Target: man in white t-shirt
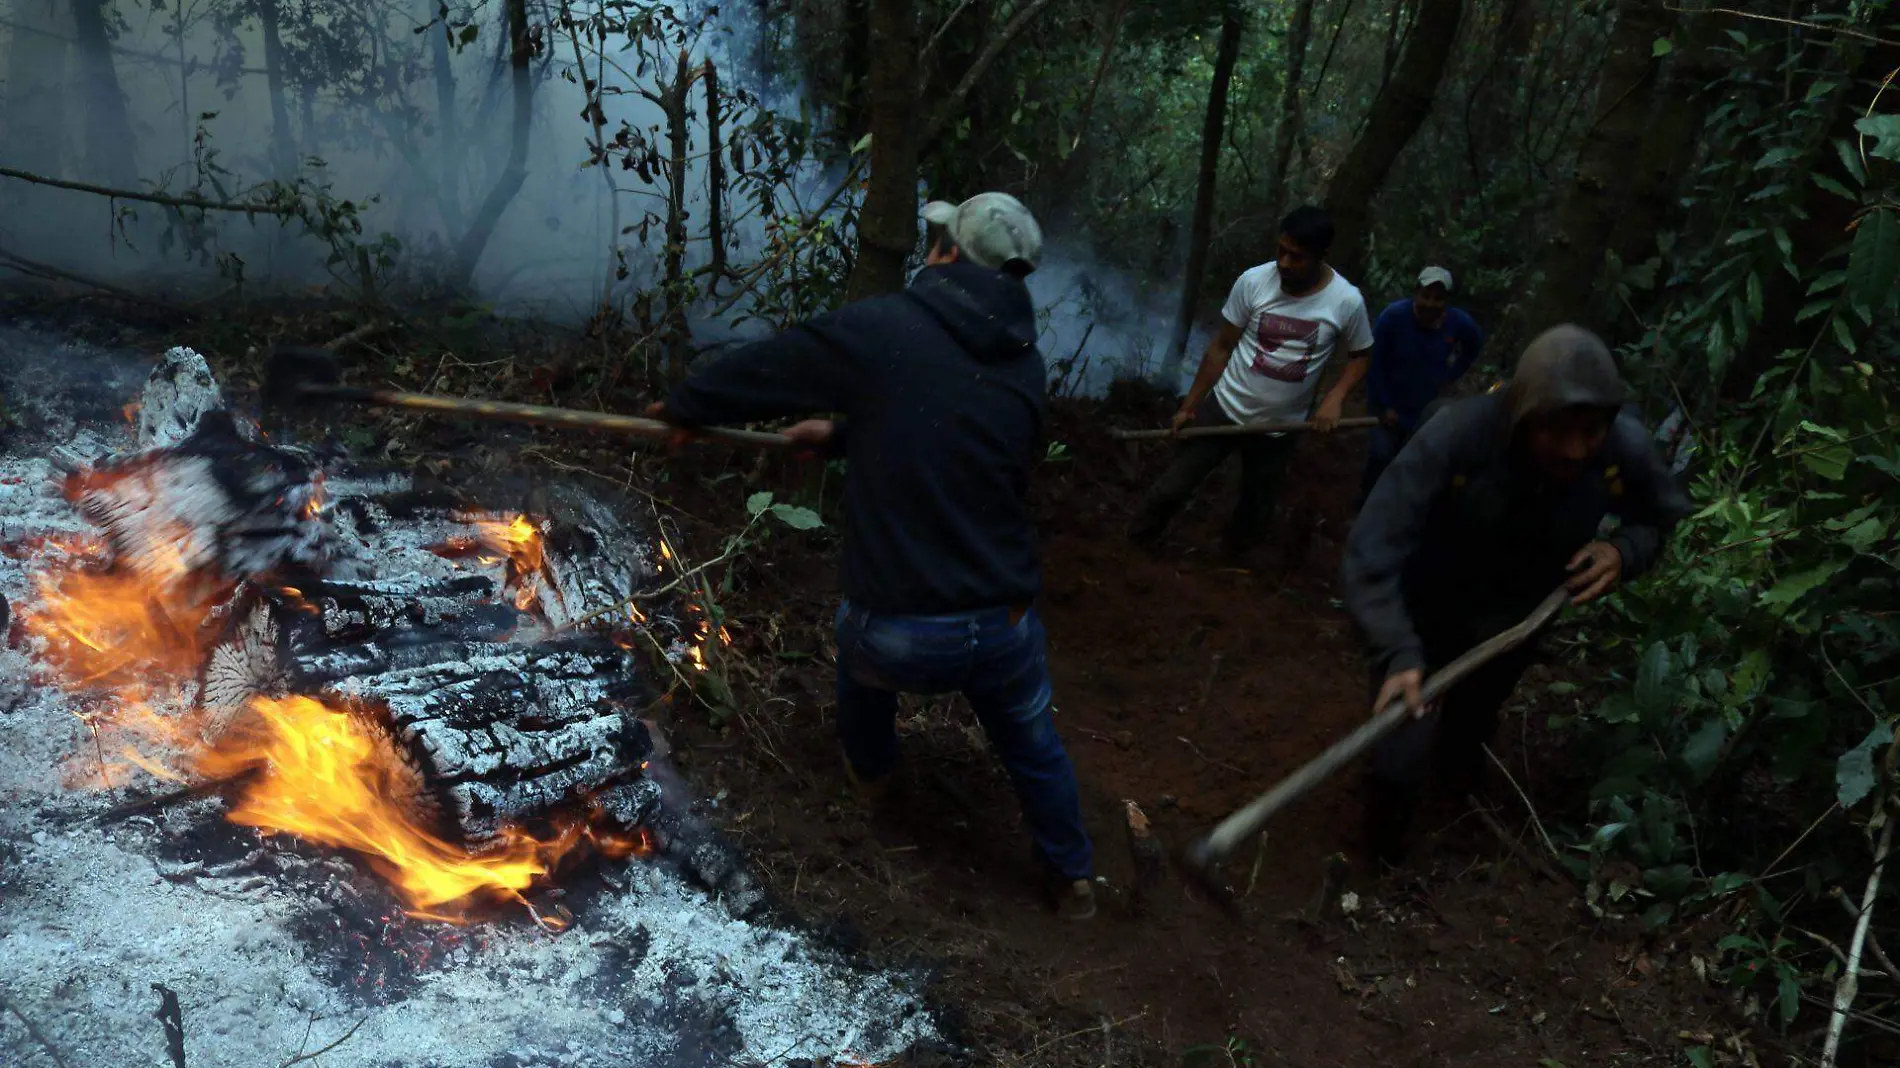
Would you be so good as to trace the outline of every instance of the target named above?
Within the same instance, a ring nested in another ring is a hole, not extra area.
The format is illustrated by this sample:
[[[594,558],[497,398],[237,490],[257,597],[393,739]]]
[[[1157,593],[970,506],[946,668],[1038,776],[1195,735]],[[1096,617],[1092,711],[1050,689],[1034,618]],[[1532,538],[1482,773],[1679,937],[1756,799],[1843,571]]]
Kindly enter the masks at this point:
[[[1359,290],[1324,262],[1335,232],[1330,218],[1319,208],[1304,205],[1290,213],[1281,223],[1276,260],[1248,270],[1236,281],[1222,310],[1223,327],[1205,351],[1194,381],[1172,421],[1172,428],[1304,421],[1311,417],[1320,432],[1330,431],[1340,419],[1345,399],[1366,374],[1373,340],[1365,303]],[[1263,433],[1197,437],[1182,441],[1173,464],[1148,492],[1129,530],[1130,540],[1153,549],[1169,522],[1205,478],[1232,453],[1239,452],[1243,469],[1239,499],[1222,541],[1228,555],[1241,558],[1261,541],[1298,435]],[[1322,369],[1339,348],[1350,356],[1342,376],[1313,411]]]

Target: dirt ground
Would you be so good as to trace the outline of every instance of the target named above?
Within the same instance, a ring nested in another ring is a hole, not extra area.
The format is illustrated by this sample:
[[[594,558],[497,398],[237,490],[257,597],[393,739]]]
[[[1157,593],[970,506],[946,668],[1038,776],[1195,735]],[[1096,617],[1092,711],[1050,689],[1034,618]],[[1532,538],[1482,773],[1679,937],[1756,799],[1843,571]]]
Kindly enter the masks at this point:
[[[1059,407],[1053,429],[1070,457],[1043,465],[1038,496],[1059,723],[1076,763],[1108,901],[1094,924],[1063,925],[1041,903],[1013,795],[972,720],[951,700],[913,702],[900,726],[913,781],[901,815],[867,816],[845,788],[831,728],[829,617],[836,600],[829,560],[783,538],[758,553],[732,606],[741,657],[778,657],[771,698],[741,724],[716,732],[695,714],[675,714],[683,767],[701,789],[725,793],[724,827],[740,841],[790,908],[878,958],[926,965],[957,1032],[984,1063],[1054,1065],[1170,1064],[1551,1066],[1683,1063],[1679,1050],[1725,1029],[1728,999],[1690,974],[1689,953],[1645,943],[1634,927],[1595,928],[1574,886],[1536,877],[1465,804],[1437,798],[1419,822],[1425,838],[1406,871],[1372,879],[1361,851],[1363,813],[1354,773],[1343,774],[1274,820],[1265,839],[1228,865],[1242,915],[1228,918],[1173,877],[1138,908],[1122,802],[1138,802],[1170,849],[1189,840],[1352,728],[1369,711],[1359,647],[1334,585],[1364,448],[1349,434],[1302,443],[1275,541],[1249,571],[1223,565],[1212,551],[1233,486],[1212,480],[1154,558],[1127,547],[1119,535],[1142,489],[1167,460],[1165,445],[1130,449],[1109,439],[1107,425],[1158,425],[1163,412],[1137,399]],[[1308,920],[1330,854],[1344,853],[1357,909]],[[1535,850],[1520,802],[1497,816]],[[791,473],[763,481],[787,492],[801,481]],[[755,633],[760,625],[783,629],[768,643]]]
[[[1731,996],[1695,976],[1689,944],[1647,942],[1634,925],[1593,921],[1573,884],[1535,876],[1520,857],[1540,848],[1514,795],[1499,800],[1496,818],[1525,844],[1516,854],[1455,798],[1429,801],[1408,868],[1375,879],[1360,853],[1363,812],[1352,772],[1293,805],[1229,865],[1241,913],[1231,918],[1170,877],[1141,908],[1130,897],[1134,868],[1124,839],[1124,801],[1138,802],[1169,849],[1188,841],[1354,726],[1368,711],[1359,646],[1335,593],[1364,444],[1350,433],[1303,442],[1290,475],[1276,539],[1251,571],[1223,566],[1212,551],[1232,491],[1230,469],[1210,481],[1153,558],[1127,547],[1120,533],[1142,490],[1168,459],[1164,444],[1131,450],[1108,439],[1109,426],[1161,426],[1166,407],[1138,392],[1108,400],[1057,404],[1051,431],[1067,452],[1041,466],[1037,489],[1059,725],[1076,762],[1107,900],[1094,923],[1064,924],[1041,901],[1014,797],[973,722],[952,700],[913,702],[900,726],[914,782],[900,815],[869,816],[847,791],[831,727],[835,535],[777,530],[738,560],[722,604],[736,642],[719,663],[746,711],[720,723],[684,694],[661,711],[680,767],[789,913],[873,960],[923,969],[952,1041],[985,1066],[1240,1065],[1512,1068],[1682,1064],[1689,1044],[1730,1041],[1740,1030]],[[647,497],[692,561],[708,559],[743,521],[746,494],[765,487],[790,498],[819,484],[818,469],[701,446],[671,459],[572,434],[518,435],[483,427],[351,416],[395,458],[449,478],[547,468]],[[422,343],[382,351],[381,379],[397,386],[586,406],[600,396],[562,387],[561,340],[503,366],[437,355]],[[122,344],[197,343],[238,392],[255,383],[246,345],[343,333],[276,319],[237,338],[166,326],[111,336]],[[1310,918],[1329,855],[1344,853],[1355,908]],[[1501,733],[1502,755],[1517,767],[1517,719]]]

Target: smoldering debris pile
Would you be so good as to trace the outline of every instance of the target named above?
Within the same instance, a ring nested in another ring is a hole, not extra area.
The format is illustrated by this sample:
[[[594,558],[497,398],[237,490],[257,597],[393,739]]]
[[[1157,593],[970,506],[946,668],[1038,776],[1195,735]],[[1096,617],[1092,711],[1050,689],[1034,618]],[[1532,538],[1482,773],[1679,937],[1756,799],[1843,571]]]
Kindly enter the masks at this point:
[[[510,896],[439,919],[397,890],[399,861],[238,820],[233,789],[191,791],[158,781],[102,732],[128,691],[87,689],[60,677],[45,626],[51,575],[83,571],[109,549],[63,491],[70,471],[106,471],[151,448],[183,449],[210,416],[245,434],[194,353],[169,353],[131,414],[123,411],[145,369],[136,358],[17,329],[0,331],[0,385],[17,423],[0,447],[0,592],[13,607],[0,657],[0,992],[38,1027],[36,1039],[13,1017],[0,1018],[0,1062],[52,1064],[49,1044],[71,1065],[166,1064],[174,1036],[190,1064],[277,1064],[325,1048],[324,1065],[679,1065],[879,1062],[936,1037],[913,976],[869,970],[767,918],[740,858],[696,826],[691,806],[652,785],[646,730],[632,715],[652,665],[683,657],[693,633],[655,613],[639,652],[577,623],[586,612],[645,588],[660,573],[651,533],[577,490],[558,489],[528,552],[515,516],[419,492],[402,477],[351,469],[343,458],[282,447],[302,465],[272,467],[272,478],[319,491],[253,497],[252,517],[277,508],[276,547],[207,618],[165,624],[206,639],[200,669],[163,690],[140,678],[158,720],[174,707],[194,709],[192,743],[244,727],[230,716],[247,701],[312,700],[370,712],[358,734],[388,739],[417,774],[407,814],[482,861],[533,832],[545,860],[548,820],[582,809],[636,835],[633,848],[559,863]],[[320,562],[322,572],[291,586],[279,565]],[[168,996],[176,995],[176,1029],[153,1018]],[[167,804],[127,804],[171,791]]]

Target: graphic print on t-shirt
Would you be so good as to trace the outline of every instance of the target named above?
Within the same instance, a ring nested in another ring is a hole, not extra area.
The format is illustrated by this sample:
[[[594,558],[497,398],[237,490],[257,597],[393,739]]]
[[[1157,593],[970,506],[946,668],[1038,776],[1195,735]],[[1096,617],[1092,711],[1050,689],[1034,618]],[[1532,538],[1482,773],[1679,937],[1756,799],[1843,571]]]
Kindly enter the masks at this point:
[[[1311,353],[1317,346],[1318,334],[1323,324],[1316,321],[1269,313],[1261,315],[1255,336],[1260,347],[1250,366],[1254,372],[1278,381],[1296,383],[1305,379],[1309,362],[1305,360],[1283,360],[1273,356],[1287,343],[1300,342],[1305,353]]]

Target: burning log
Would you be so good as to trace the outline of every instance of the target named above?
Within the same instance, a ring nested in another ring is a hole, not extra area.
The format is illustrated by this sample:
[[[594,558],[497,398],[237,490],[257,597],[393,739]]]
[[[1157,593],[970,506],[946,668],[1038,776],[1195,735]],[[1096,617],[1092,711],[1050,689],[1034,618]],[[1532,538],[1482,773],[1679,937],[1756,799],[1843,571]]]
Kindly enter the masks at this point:
[[[517,896],[582,843],[613,852],[655,849],[661,789],[644,775],[652,740],[635,712],[647,695],[636,655],[576,620],[656,586],[662,549],[578,486],[536,486],[533,514],[476,510],[446,492],[416,492],[407,481],[319,467],[317,454],[253,442],[229,411],[201,358],[177,349],[153,373],[134,419],[143,451],[101,458],[101,449],[74,453],[68,491],[114,551],[109,568],[83,565],[43,582],[27,630],[76,687],[111,695],[90,724],[101,782],[111,787],[119,766],[193,784],[132,803],[138,812],[221,791],[231,821],[366,855],[415,908],[430,909],[484,889]],[[665,844],[715,892],[749,910],[759,901],[735,856],[669,833]]]
[[[138,443],[141,449],[177,446],[190,437],[205,416],[225,408],[221,391],[204,358],[190,348],[176,347],[166,352],[150,375],[135,414]]]
[[[322,485],[313,465],[287,452],[245,441],[228,411],[207,412],[183,442],[108,461],[68,476],[67,492],[87,518],[101,529],[114,551],[115,565],[152,576],[182,570],[207,583],[322,567],[329,553],[328,531],[321,521]]]

